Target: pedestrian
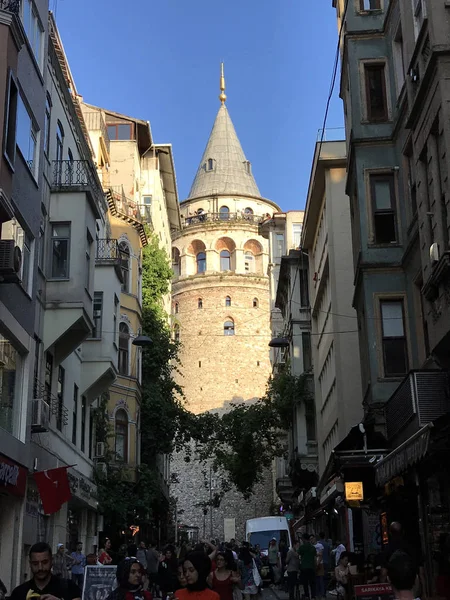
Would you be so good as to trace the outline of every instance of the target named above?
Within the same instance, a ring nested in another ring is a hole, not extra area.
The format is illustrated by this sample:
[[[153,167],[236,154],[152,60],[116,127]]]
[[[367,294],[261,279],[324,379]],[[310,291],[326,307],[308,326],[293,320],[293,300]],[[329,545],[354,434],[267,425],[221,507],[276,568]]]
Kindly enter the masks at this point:
[[[158,574],[158,581],[161,589],[162,599],[165,600],[169,592],[173,592],[177,589],[178,585],[177,573],[178,569],[178,563],[173,546],[168,546],[165,551],[164,555],[159,565]]]
[[[279,581],[280,569],[280,555],[277,540],[274,536],[269,543],[268,552],[268,560],[270,572],[271,585],[275,585]]]
[[[325,578],[324,580],[325,573],[323,561],[323,556],[324,546],[319,542],[317,540],[315,536],[312,535],[311,542],[314,546],[316,550],[316,594],[318,598],[325,598]]]
[[[148,569],[148,550],[147,550],[145,541],[141,541],[138,548],[137,549],[136,553],[136,557],[147,572]]]
[[[317,553],[315,548],[311,543],[309,534],[305,533],[302,537],[303,542],[299,549],[299,554],[301,559],[300,572],[300,577],[304,590],[304,594],[305,598],[310,598],[314,599],[316,596],[316,557]]]
[[[94,566],[98,564],[98,559],[96,554],[94,553],[88,553],[90,554],[86,555],[86,566]]]
[[[186,580],[186,588],[180,588],[176,591],[175,596],[178,600],[220,600],[219,594],[209,589],[207,585],[207,579],[211,570],[211,561],[208,555],[204,552],[194,551],[187,555],[183,563],[183,569]]]
[[[393,553],[388,562],[387,569],[389,581],[393,589],[394,593],[396,599],[409,600],[414,600],[415,596],[413,589],[415,585],[417,575],[414,563],[411,557],[406,552],[398,550]]]
[[[138,560],[133,557],[127,557],[118,564],[116,572],[116,578],[118,587],[112,591],[106,600],[152,600],[151,593],[143,589],[143,581],[144,569]]]
[[[322,555],[322,559],[324,571],[324,583],[325,593],[328,586],[329,577],[330,569],[330,559],[331,547],[325,536],[325,534],[322,530],[319,534],[318,544],[319,542],[323,548]]]
[[[77,542],[76,551],[72,552],[71,556],[74,561],[72,568],[72,579],[78,586],[81,590],[83,589],[84,575],[84,569],[86,565],[86,557],[82,551],[82,547],[83,547],[81,542]]]
[[[339,562],[335,568],[336,590],[339,596],[344,600],[348,599],[349,587],[350,576],[349,565],[349,556],[347,552],[342,552],[339,557]]]
[[[232,554],[229,550],[224,552],[217,552],[215,557],[216,569],[211,572],[208,579],[208,583],[212,589],[218,593],[220,597],[220,600],[233,600],[233,594],[234,586],[241,584],[241,578],[237,571],[237,567]]]
[[[177,577],[179,586],[179,590],[181,588],[185,588],[187,584],[186,578],[184,574],[183,564],[184,560],[179,560],[177,573]]]
[[[111,546],[111,542],[109,538],[105,538],[104,544],[104,548],[100,550],[99,558],[98,559],[99,563],[100,563],[104,565],[111,565],[113,561],[111,555],[110,556]]]
[[[340,556],[342,552],[346,552],[346,548],[344,544],[339,540],[338,541],[337,539],[335,548],[332,552],[335,558],[335,566],[339,565]]]
[[[262,583],[255,561],[249,547],[248,543],[241,548],[239,556],[241,573],[242,587],[242,593],[245,599],[246,600],[250,600],[251,596],[256,596],[258,593],[260,584]]]
[[[149,547],[147,551],[147,572],[149,579],[150,589],[155,589],[158,584],[158,572],[160,560],[160,556],[153,543],[149,543]]]
[[[54,575],[61,577],[64,579],[71,579],[71,569],[75,562],[73,558],[67,553],[65,546],[61,543],[57,543],[57,550],[53,558],[53,564],[52,571]]]
[[[300,568],[300,558],[298,552],[300,544],[298,540],[295,540],[292,548],[288,551],[286,559],[286,567],[288,583],[289,600],[294,600],[295,596],[295,592],[298,584],[298,580]]]
[[[47,600],[81,600],[81,591],[75,583],[69,579],[64,579],[53,574],[52,573],[53,560],[51,548],[47,543],[41,542],[31,546],[29,553],[29,559],[30,569],[33,577],[28,581],[20,585],[13,590],[10,596],[10,600],[25,600],[33,595]]]

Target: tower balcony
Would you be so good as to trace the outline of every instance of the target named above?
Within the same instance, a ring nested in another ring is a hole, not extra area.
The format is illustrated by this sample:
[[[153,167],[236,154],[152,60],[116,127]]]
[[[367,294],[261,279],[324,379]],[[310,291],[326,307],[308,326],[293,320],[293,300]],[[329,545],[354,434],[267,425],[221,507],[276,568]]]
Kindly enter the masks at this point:
[[[184,223],[184,227],[188,227],[198,225],[218,225],[222,226],[227,223],[230,222],[245,224],[257,225],[265,218],[261,215],[249,214],[243,212],[227,213],[217,213],[204,212],[191,216],[185,217]]]

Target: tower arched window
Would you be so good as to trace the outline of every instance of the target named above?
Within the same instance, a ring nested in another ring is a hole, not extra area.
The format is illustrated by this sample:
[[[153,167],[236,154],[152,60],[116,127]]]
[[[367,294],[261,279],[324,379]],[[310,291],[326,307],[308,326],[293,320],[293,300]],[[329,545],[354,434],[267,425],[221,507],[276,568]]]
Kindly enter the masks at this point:
[[[122,321],[119,326],[119,341],[118,364],[118,370],[121,375],[129,376],[129,361],[130,335],[129,328],[127,324]]]
[[[244,218],[250,221],[254,220],[253,219],[254,212],[252,208],[248,207],[247,206],[244,210]]]
[[[230,336],[235,335],[235,328],[234,321],[230,319],[224,322],[224,335]]]
[[[230,212],[228,207],[226,206],[221,206],[219,210],[219,214],[220,220],[229,220],[229,214]]]
[[[231,270],[231,255],[229,251],[227,250],[222,250],[220,253],[220,270],[223,271],[227,271]]]
[[[225,301],[225,305],[226,307],[230,307],[231,305],[231,298],[230,296],[226,296]]]
[[[203,307],[203,303],[202,298],[198,298],[198,309],[202,309]]]
[[[178,314],[179,310],[179,303],[177,302],[175,302],[174,306],[174,310],[175,314]]]
[[[178,343],[179,341],[180,343],[180,328],[179,324],[175,324],[174,329],[174,341]]]
[[[119,242],[120,261],[123,279],[122,288],[122,292],[130,292],[130,274],[131,266],[130,249],[128,245],[125,241]]]
[[[115,420],[115,451],[116,459],[124,462],[128,462],[128,415],[124,409],[120,409],[116,411]]]
[[[250,273],[254,272],[255,268],[255,265],[254,256],[251,252],[247,251],[244,256],[244,261],[245,271]]]
[[[207,161],[206,165],[207,171],[213,171],[214,169],[214,159],[210,158]]]
[[[175,277],[179,277],[181,269],[180,252],[177,248],[173,248],[172,251],[172,268]]]
[[[252,304],[253,306],[253,308],[258,308],[259,304],[258,298],[253,298]]]
[[[206,271],[206,253],[204,252],[199,252],[196,256],[197,269],[197,273],[202,273]]]

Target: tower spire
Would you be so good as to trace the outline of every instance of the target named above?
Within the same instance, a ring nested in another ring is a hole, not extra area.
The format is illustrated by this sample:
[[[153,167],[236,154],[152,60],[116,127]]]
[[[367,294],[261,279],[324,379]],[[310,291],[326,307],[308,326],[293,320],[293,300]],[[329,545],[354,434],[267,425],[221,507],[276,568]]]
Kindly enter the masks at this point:
[[[219,96],[220,102],[221,100],[222,105],[224,104],[227,98],[226,94],[224,93],[225,89],[224,65],[224,64],[225,63],[221,62],[221,69],[220,84],[220,88],[221,92]]]

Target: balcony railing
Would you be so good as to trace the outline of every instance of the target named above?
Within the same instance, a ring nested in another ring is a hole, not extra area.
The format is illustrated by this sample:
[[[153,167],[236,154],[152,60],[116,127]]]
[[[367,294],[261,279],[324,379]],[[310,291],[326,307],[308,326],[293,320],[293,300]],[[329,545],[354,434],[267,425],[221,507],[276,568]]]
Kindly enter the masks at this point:
[[[86,160],[61,160],[59,161],[53,161],[53,170],[52,191],[59,191],[61,190],[70,191],[78,190],[80,188],[89,188],[101,207],[104,203],[104,194],[97,177],[93,170],[90,162]]]
[[[117,239],[97,239],[97,251],[96,260],[101,261],[121,261],[121,253]]]
[[[83,112],[83,115],[88,131],[100,131],[102,137],[109,155],[110,151],[110,140],[108,132],[105,121],[101,112],[99,111],[91,111],[87,112]]]
[[[39,398],[44,400],[50,406],[50,413],[56,417],[56,427],[61,430],[63,425],[67,427],[68,421],[68,416],[69,412],[67,408],[63,403],[63,400],[51,393],[46,385],[41,383],[38,379],[34,379],[33,398],[37,399]]]
[[[185,217],[185,226],[199,225],[208,222],[229,222],[231,221],[236,222],[249,223],[257,225],[265,218],[261,215],[249,214],[240,212],[234,213],[215,213],[205,212],[200,214]]]
[[[117,209],[120,213],[133,218],[139,221],[151,224],[151,206],[137,203],[126,196],[122,185],[117,186],[109,186]]]
[[[449,373],[441,371],[414,371],[407,376],[395,391],[386,404],[386,419],[388,440],[392,438],[397,434],[410,422],[416,419],[419,428],[450,412]]]
[[[0,9],[10,12],[18,16],[20,15],[21,0],[0,0]]]

